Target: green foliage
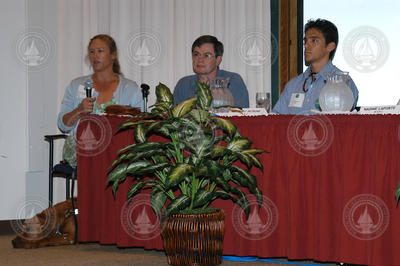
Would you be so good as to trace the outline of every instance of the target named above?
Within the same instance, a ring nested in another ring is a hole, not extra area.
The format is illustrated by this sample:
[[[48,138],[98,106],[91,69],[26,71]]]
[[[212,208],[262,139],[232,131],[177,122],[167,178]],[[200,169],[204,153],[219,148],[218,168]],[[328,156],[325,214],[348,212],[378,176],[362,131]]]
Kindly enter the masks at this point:
[[[262,192],[258,189],[256,177],[250,173],[250,169],[254,166],[262,170],[262,165],[256,155],[266,151],[259,149],[251,148],[251,140],[241,136],[237,128],[231,121],[210,115],[209,110],[212,100],[211,92],[205,84],[197,83],[197,98],[192,98],[174,106],[172,94],[168,87],[160,83],[156,88],[157,102],[153,105],[150,113],[142,113],[120,125],[118,129],[122,130],[130,128],[134,129],[135,143],[127,146],[120,150],[118,158],[112,163],[107,182],[112,185],[114,196],[119,186],[128,177],[134,181],[127,195],[129,201],[142,190],[151,189],[151,202],[153,209],[157,214],[162,213],[167,216],[176,213],[187,213],[203,211],[208,208],[212,201],[219,198],[231,200],[242,208],[248,217],[250,210],[250,205],[245,192],[241,189],[245,188],[256,197],[258,204],[262,205]],[[149,141],[149,136],[158,135],[159,141]],[[232,163],[239,161],[246,165],[244,169]]]
[[[396,202],[396,206],[398,205],[400,198],[400,182],[399,180],[398,186],[395,192]]]

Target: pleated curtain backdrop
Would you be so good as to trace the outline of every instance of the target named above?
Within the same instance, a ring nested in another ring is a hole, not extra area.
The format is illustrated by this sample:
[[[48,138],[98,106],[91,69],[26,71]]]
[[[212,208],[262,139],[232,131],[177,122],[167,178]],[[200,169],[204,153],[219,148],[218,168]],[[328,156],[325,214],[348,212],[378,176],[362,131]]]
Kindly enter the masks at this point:
[[[87,52],[86,48],[91,37],[99,33],[109,34],[116,40],[119,51],[119,58],[124,75],[140,84],[145,83],[149,84],[152,89],[149,99],[149,105],[155,102],[154,88],[160,81],[172,89],[180,78],[186,75],[193,74],[191,60],[191,46],[194,40],[201,35],[208,34],[216,36],[224,45],[225,50],[222,62],[221,68],[239,73],[243,78],[248,88],[251,106],[255,107],[255,93],[259,91],[270,91],[271,77],[271,53],[276,46],[270,42],[270,2],[265,0],[206,0],[200,1],[181,0],[61,0],[59,6],[59,78],[60,102],[66,86],[72,78],[91,72],[86,57]]]

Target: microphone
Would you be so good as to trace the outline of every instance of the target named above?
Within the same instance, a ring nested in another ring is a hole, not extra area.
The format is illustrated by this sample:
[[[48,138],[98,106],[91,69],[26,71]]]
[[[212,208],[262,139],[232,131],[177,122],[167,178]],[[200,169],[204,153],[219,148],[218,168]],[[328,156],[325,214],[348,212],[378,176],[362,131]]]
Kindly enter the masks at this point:
[[[93,83],[91,79],[90,79],[86,81],[85,84],[86,96],[87,98],[91,98],[92,96],[92,91]]]
[[[141,84],[143,98],[144,102],[144,106],[143,111],[146,112],[147,112],[147,104],[148,98],[150,87],[149,85],[142,83],[144,84]]]
[[[150,86],[146,84],[142,83],[144,84],[141,84],[143,98],[147,98],[147,97],[149,94]]]

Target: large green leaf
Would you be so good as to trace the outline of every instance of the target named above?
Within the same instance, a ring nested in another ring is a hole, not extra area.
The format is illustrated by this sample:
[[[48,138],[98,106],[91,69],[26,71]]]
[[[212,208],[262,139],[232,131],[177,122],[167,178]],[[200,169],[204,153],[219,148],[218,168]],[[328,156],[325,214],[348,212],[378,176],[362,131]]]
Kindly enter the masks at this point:
[[[154,164],[150,164],[146,166],[129,169],[129,167],[127,172],[128,174],[137,175],[142,175],[148,173],[153,173],[156,171],[161,170],[165,168],[170,166],[169,163],[165,162],[164,163]]]
[[[201,124],[210,120],[210,118],[211,114],[207,111],[199,109],[192,109],[190,113],[190,116],[199,124]]]
[[[144,145],[147,144],[152,144],[148,142],[146,143],[142,143],[143,145],[139,144],[131,149],[130,152],[125,153],[120,156],[121,160],[132,162],[134,161],[146,159],[152,159],[156,156],[165,156],[169,155],[168,149],[174,148],[172,147],[174,146],[170,143],[155,143],[151,145]]]
[[[212,117],[213,121],[217,123],[218,127],[222,129],[223,133],[224,132],[232,139],[235,135],[237,131],[237,127],[229,120],[224,119],[219,117]]]
[[[167,188],[171,188],[175,186],[181,182],[185,177],[193,172],[193,166],[189,164],[182,163],[175,166],[170,173],[167,179]]]
[[[228,182],[224,177],[224,172],[226,169],[222,166],[217,163],[217,162],[210,160],[206,160],[202,166],[197,168],[196,175],[205,177],[216,183],[218,187],[219,187],[225,191],[229,192],[231,186]]]
[[[197,103],[202,110],[208,110],[210,106],[212,101],[212,97],[211,92],[209,88],[206,84],[201,83],[197,81],[196,80],[197,92]]]
[[[231,186],[222,176],[215,176],[210,179],[215,182],[219,188],[227,192],[229,192],[231,189],[232,184]]]
[[[242,152],[245,153],[246,153],[254,155],[262,153],[269,153],[265,150],[259,149],[254,148],[252,149],[248,149]]]
[[[136,121],[127,121],[127,122],[120,124],[116,129],[118,130],[131,127],[134,126],[135,126],[140,123],[142,122]]]
[[[157,149],[159,148],[161,144],[157,142],[146,142],[144,143],[137,143],[129,145],[119,150],[118,153],[123,153],[128,151],[129,150],[132,154],[132,152],[134,153],[140,151],[152,149]]]
[[[125,178],[119,179],[115,181],[114,182],[112,185],[112,192],[115,197],[117,189],[119,186],[119,184],[125,181],[126,177]]]
[[[257,186],[257,182],[256,177],[249,172],[237,166],[233,165],[231,167],[232,171],[231,172],[233,173],[232,177],[238,181],[240,186],[249,187],[250,185],[255,186]]]
[[[186,195],[182,194],[180,196],[172,200],[168,206],[165,211],[165,215],[168,216],[171,214],[174,214],[179,212],[179,211],[184,209],[189,206],[191,202],[191,198]]]
[[[210,178],[210,177],[221,176],[223,175],[224,168],[217,162],[213,160],[204,160],[203,163],[196,168],[195,171],[196,176],[204,176]]]
[[[213,193],[212,191],[204,190],[199,190],[195,195],[194,199],[193,200],[193,209],[209,205],[213,197]]]
[[[158,83],[160,84],[156,86],[156,95],[157,101],[158,103],[162,102],[166,103],[170,106],[174,105],[173,104],[173,96],[169,88],[165,85],[161,83]]]
[[[241,153],[246,155],[250,160],[252,164],[253,165],[262,170],[263,170],[263,166],[259,160],[256,156],[250,153],[246,153],[246,151],[245,151],[241,152]]]
[[[234,186],[230,186],[232,187],[230,188],[231,190],[229,191],[238,197],[236,198],[240,198],[238,199],[245,201],[246,199],[246,194],[239,188]]]
[[[261,207],[263,203],[263,199],[262,192],[258,187],[255,187],[253,191],[253,189],[250,190],[252,194],[254,194],[256,196],[257,202],[259,206],[260,207]]]
[[[169,139],[170,134],[170,130],[169,132],[167,125],[168,127],[169,120],[162,120],[152,124],[147,127],[147,134],[155,133],[160,135],[164,137],[168,137]]]
[[[146,142],[147,138],[146,137],[146,127],[142,124],[138,124],[135,128],[134,132],[134,136],[136,143],[142,143]]]
[[[128,190],[127,199],[129,203],[135,195],[144,187],[145,184],[146,183],[141,181],[137,183],[132,185],[130,188],[129,192]],[[113,188],[114,190],[114,187]]]
[[[162,209],[164,206],[166,202],[167,197],[163,190],[162,192],[156,188],[153,187],[151,194],[151,205],[154,211],[157,215],[161,213]]]
[[[232,140],[232,141],[228,143],[227,148],[233,151],[239,152],[249,148],[251,146],[251,142],[248,138],[242,137],[240,138],[236,138]]]
[[[172,104],[167,102],[158,102],[153,105],[149,107],[152,108],[151,113],[155,118],[162,118],[166,116],[170,110]]]
[[[240,206],[243,210],[246,216],[246,220],[247,219],[250,213],[250,204],[246,197],[245,196],[239,199],[239,200],[231,194],[221,190],[218,190],[213,193],[214,194],[214,198],[213,199],[219,198],[224,199],[229,199]]]
[[[107,183],[120,183],[125,180],[128,173],[137,171],[142,168],[149,166],[151,163],[147,161],[139,161],[129,164],[121,164],[117,165],[114,169],[110,171],[107,181]]]
[[[111,166],[107,169],[109,170],[111,169],[118,164],[119,164],[123,161],[127,159],[129,157],[135,156],[133,155],[135,154],[127,153],[122,153],[124,154],[120,154],[118,158],[112,162]]]
[[[129,164],[128,165],[126,169],[126,174],[138,175],[142,173],[143,173],[143,169],[145,169],[150,166],[154,166],[148,161],[136,161]]]
[[[239,152],[235,152],[234,154],[233,152],[233,155],[238,157],[240,161],[246,165],[249,170],[252,167],[253,163],[252,158],[251,160],[250,155],[246,154],[243,154]]]
[[[173,117],[181,117],[185,115],[191,111],[196,103],[197,99],[195,98],[190,98],[178,104],[172,109],[172,113]]]
[[[107,181],[108,183],[118,181],[118,180],[126,177],[126,174],[127,164],[119,164],[121,165],[117,165],[109,174]]]
[[[149,159],[153,158],[153,157],[164,153],[165,151],[160,148],[161,149],[156,149],[144,151],[139,151],[134,154],[130,154],[134,156],[131,158],[128,157],[127,160],[131,162],[142,159]]]
[[[145,142],[143,143],[138,143],[130,147],[130,149],[129,149],[131,153],[136,153],[144,151],[154,150],[155,151],[164,149],[167,144],[162,142]]]

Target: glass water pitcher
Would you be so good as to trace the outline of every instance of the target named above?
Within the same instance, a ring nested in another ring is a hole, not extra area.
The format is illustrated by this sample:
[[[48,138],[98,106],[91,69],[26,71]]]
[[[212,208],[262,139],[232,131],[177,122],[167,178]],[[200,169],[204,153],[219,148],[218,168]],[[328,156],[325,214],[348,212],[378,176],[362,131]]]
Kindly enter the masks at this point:
[[[351,90],[347,85],[347,81],[349,77],[349,72],[337,72],[332,74],[326,73],[324,74],[326,78],[326,85],[322,89],[319,98],[319,103],[322,111],[351,111],[354,103],[354,96]]]

